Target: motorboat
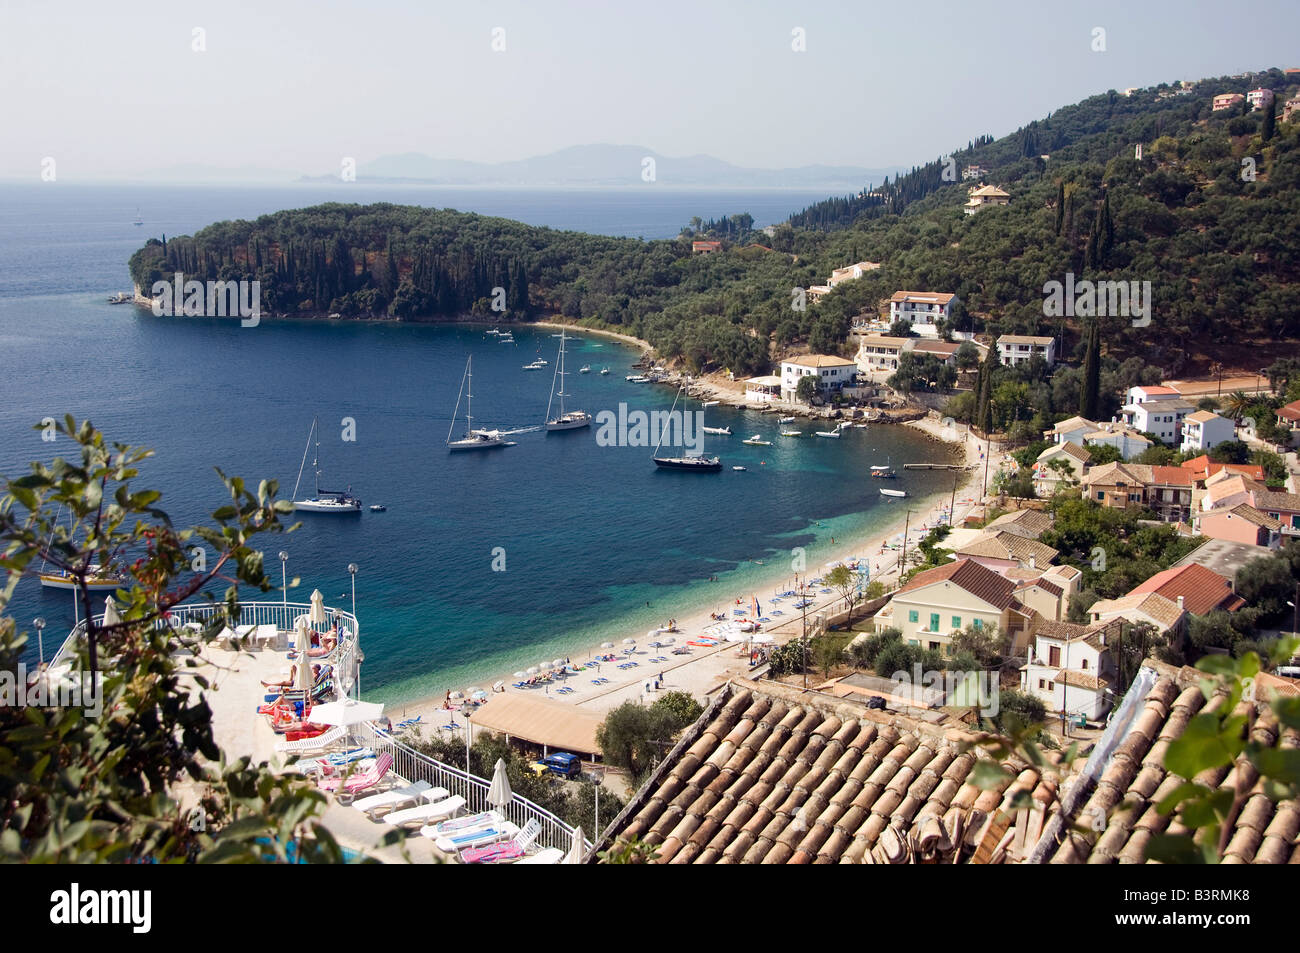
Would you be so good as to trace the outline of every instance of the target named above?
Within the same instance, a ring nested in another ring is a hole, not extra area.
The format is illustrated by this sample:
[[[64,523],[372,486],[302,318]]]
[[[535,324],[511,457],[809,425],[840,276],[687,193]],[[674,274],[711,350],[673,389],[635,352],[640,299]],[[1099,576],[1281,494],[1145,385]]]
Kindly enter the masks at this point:
[[[905,491],[882,488],[879,491],[882,496],[901,498],[907,495]]]
[[[591,372],[591,368],[590,365],[585,365],[580,368],[579,373],[582,374],[587,374]]]
[[[380,504],[372,504],[369,508],[371,512],[385,512],[387,508],[386,509],[386,505]]]
[[[772,445],[771,441],[763,440],[760,435],[756,434],[743,441],[744,444],[754,446],[770,446]]]
[[[732,466],[732,470],[740,472],[747,471],[747,467],[739,465]]]
[[[526,371],[537,370],[543,369],[544,365],[541,363],[535,361],[529,364],[524,365],[522,369]]]
[[[703,433],[717,435],[724,435],[729,436],[733,434],[729,427],[702,427]]]
[[[835,431],[817,431],[815,436],[827,438],[838,439],[841,437],[841,433],[837,430]]]
[[[796,422],[797,418],[794,416],[783,416],[778,419],[778,424],[791,424]]]
[[[787,437],[800,437],[804,434],[802,431],[792,430],[781,430],[779,435]]]
[[[610,371],[608,367],[603,367],[599,373],[603,376],[606,376],[610,374]]]

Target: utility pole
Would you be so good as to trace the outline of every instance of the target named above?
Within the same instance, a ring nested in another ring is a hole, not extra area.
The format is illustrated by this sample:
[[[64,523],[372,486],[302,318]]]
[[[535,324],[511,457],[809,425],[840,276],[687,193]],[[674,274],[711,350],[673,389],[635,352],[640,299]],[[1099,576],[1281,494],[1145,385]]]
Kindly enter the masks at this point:
[[[1218,379],[1218,385],[1216,393],[1217,396],[1221,396],[1222,375],[1223,367],[1223,363],[1215,361],[1210,367],[1211,372],[1216,374]]]
[[[905,563],[907,550],[908,536],[908,527],[910,523],[910,510],[907,510],[905,520],[905,528],[902,553],[900,557],[898,573],[898,584],[901,586],[905,569]]]
[[[955,510],[955,494],[959,480],[959,478],[955,472],[954,474],[954,478],[952,495],[950,503],[950,520],[949,518],[950,528],[954,528]]]
[[[983,503],[983,498],[987,496],[988,472],[989,462],[991,458],[991,436],[986,435],[985,463],[981,503]]]
[[[806,612],[808,599],[807,591],[807,580],[805,576],[805,582],[800,586],[801,600],[802,628],[803,676],[803,690],[807,692],[807,669],[808,665],[807,648],[808,645],[807,638]]]

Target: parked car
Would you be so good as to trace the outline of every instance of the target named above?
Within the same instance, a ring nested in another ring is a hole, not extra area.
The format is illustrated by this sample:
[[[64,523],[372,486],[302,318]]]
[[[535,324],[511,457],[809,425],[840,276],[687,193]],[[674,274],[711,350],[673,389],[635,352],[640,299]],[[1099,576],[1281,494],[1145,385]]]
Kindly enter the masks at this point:
[[[549,755],[533,764],[532,769],[539,776],[547,773],[570,779],[577,778],[581,772],[581,760],[577,755],[565,752],[558,752]]]

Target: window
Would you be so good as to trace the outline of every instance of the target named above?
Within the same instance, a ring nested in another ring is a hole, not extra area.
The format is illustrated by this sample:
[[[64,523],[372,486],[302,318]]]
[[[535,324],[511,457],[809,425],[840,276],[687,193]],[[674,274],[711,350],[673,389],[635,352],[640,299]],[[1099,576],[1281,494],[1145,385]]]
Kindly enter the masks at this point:
[[[1104,491],[1099,491],[1095,494],[1098,501],[1104,500],[1105,496]]]
[[[940,629],[940,615],[937,613],[931,613],[929,620],[929,631],[936,632]]]
[[[1054,690],[1054,681],[1049,681],[1047,684],[1047,690],[1051,691]]]
[[[1059,646],[1051,646],[1049,649],[1049,666],[1059,666],[1061,661],[1061,652]]]
[[[936,641],[930,641],[928,644],[930,650],[938,650],[940,647],[940,643]]]
[[[1087,671],[1088,669],[1088,661],[1086,658],[1082,660],[1081,666],[1082,670]]]
[[[973,625],[976,630],[982,630],[983,626],[983,620],[977,618],[973,620]]]
[[[1040,678],[1038,681],[1038,689],[1045,689],[1046,685],[1045,679]]]
[[[913,639],[909,639],[907,644],[914,646],[919,646],[919,640]]]
[[[961,618],[955,615],[951,617],[952,628],[959,631],[962,627]]]
[[[908,623],[915,623],[919,621],[918,610],[909,610],[908,615]]]

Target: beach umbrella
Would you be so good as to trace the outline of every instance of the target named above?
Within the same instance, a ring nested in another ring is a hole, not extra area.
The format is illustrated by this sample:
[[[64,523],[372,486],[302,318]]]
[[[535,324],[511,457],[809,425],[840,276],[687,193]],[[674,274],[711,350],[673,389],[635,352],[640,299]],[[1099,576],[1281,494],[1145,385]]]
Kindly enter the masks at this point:
[[[752,637],[751,641],[756,644],[768,644],[773,642],[774,640],[771,635],[763,634],[756,634]]]
[[[565,664],[564,659],[557,658],[551,662],[553,667],[558,668],[563,668]]]
[[[481,689],[474,689],[471,693],[470,697],[474,700],[482,700],[488,698],[488,693]]]
[[[540,672],[537,666],[531,666],[526,670],[526,674],[530,676],[536,675]]]
[[[614,642],[603,642],[600,647],[603,649],[607,649],[614,648]]]
[[[463,691],[459,690],[451,692],[449,697],[454,700],[462,699],[465,697]]]
[[[105,627],[115,625],[121,622],[121,617],[113,598],[110,594],[105,600],[102,625]]]
[[[622,641],[624,645],[635,645],[637,641],[633,638],[626,638]]]
[[[500,692],[504,691],[505,687],[505,681],[496,681],[492,687],[494,692]]]
[[[669,637],[662,639],[663,644],[667,645],[675,643],[675,637]]]
[[[527,672],[523,671],[518,671],[513,674],[513,678],[518,679],[523,679],[527,677]]]
[[[487,796],[488,801],[492,806],[502,810],[511,802],[513,796],[508,777],[504,760],[499,758],[496,763],[492,780]]]
[[[323,596],[319,589],[313,591],[311,598],[311,605],[309,615],[309,621],[313,626],[326,624],[328,619],[323,602]]]
[[[585,846],[582,828],[579,826],[573,830],[571,847],[563,862],[565,864],[581,864],[585,853]]]
[[[349,698],[342,701],[333,702],[316,706],[312,711],[311,720],[316,724],[345,727],[368,721],[373,721],[379,718],[385,706],[381,703],[359,701]]]

